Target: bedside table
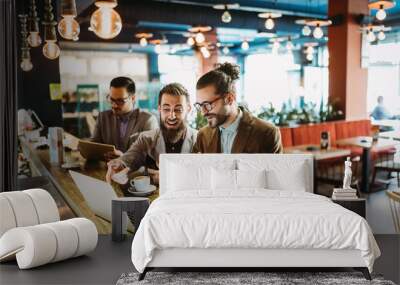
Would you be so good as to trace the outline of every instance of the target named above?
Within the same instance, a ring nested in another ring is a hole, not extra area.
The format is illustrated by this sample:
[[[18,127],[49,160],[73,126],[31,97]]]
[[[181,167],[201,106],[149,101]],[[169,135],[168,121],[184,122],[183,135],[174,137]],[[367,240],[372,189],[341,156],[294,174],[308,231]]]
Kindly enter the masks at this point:
[[[366,199],[364,198],[359,198],[355,199],[331,199],[334,203],[338,204],[345,208],[358,214],[364,218],[366,218]]]
[[[131,220],[133,224],[135,232],[138,228],[140,223],[146,212],[148,208],[150,203],[148,198],[140,197],[122,197],[112,199],[112,241],[123,241],[125,238],[126,228],[127,227],[123,228],[123,213],[126,212]]]

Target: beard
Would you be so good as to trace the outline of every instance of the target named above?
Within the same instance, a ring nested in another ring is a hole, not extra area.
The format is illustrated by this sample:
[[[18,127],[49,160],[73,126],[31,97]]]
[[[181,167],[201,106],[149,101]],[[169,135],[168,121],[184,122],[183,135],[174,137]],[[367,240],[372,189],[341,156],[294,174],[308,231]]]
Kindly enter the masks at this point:
[[[224,124],[227,120],[229,116],[230,115],[225,114],[221,114],[209,113],[203,116],[208,120],[208,126],[212,128],[215,128],[220,126]]]
[[[160,121],[161,130],[165,140],[170,143],[174,143],[181,139],[186,131],[186,125],[183,120],[179,120],[175,119],[176,120],[171,120],[165,119],[164,121]],[[174,125],[172,124],[170,123],[174,123]]]

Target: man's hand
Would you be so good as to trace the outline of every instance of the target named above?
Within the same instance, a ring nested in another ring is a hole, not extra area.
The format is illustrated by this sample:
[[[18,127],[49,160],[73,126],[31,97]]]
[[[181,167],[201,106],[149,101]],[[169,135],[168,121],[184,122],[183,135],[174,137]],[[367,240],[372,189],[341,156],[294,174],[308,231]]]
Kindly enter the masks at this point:
[[[103,156],[105,156],[105,160],[108,161],[109,161],[113,159],[117,158],[123,155],[123,152],[119,150],[115,149],[114,151],[108,152]]]
[[[150,176],[153,183],[153,184],[158,185],[159,185],[159,172],[158,170],[150,169],[149,167],[148,172],[149,176]]]
[[[121,160],[117,159],[113,159],[107,163],[108,168],[106,176],[106,181],[111,184],[111,177],[116,173],[122,171],[125,167],[125,166]]]

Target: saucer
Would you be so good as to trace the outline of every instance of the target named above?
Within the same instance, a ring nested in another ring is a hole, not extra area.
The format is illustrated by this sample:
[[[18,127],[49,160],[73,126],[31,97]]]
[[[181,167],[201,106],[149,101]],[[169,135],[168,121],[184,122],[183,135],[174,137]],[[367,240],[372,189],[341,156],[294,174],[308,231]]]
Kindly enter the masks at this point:
[[[146,191],[136,191],[136,189],[132,186],[128,188],[128,192],[132,194],[133,196],[144,197],[151,195],[153,192],[157,190],[157,187],[154,185],[149,185],[149,189]]]

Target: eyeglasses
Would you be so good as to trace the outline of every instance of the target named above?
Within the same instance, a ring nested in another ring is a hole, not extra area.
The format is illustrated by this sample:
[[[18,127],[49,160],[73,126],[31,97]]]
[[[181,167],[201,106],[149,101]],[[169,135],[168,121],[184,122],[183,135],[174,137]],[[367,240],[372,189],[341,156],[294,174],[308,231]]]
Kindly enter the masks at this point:
[[[125,97],[127,98],[118,99],[114,99],[109,95],[106,96],[107,101],[111,104],[113,104],[113,103],[120,106],[123,105],[130,100],[131,96]]]
[[[170,114],[172,112],[173,112],[177,115],[181,115],[182,114],[184,110],[183,107],[179,107],[172,109],[168,107],[162,107],[161,110],[163,113]]]
[[[216,98],[212,101],[205,101],[201,103],[195,103],[194,106],[196,109],[196,110],[200,112],[201,111],[204,109],[205,110],[208,112],[212,110],[215,106],[215,102],[221,99],[224,99],[224,96]]]

